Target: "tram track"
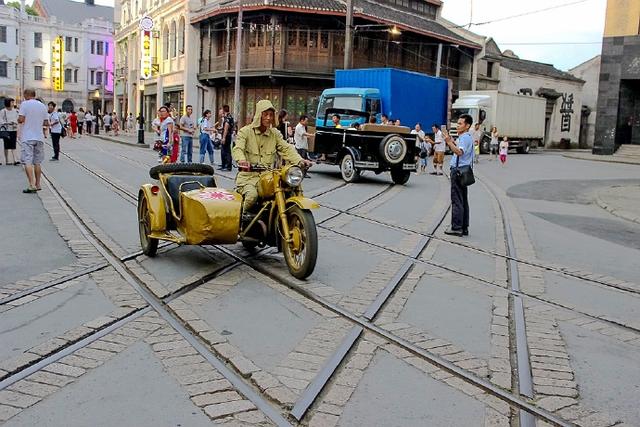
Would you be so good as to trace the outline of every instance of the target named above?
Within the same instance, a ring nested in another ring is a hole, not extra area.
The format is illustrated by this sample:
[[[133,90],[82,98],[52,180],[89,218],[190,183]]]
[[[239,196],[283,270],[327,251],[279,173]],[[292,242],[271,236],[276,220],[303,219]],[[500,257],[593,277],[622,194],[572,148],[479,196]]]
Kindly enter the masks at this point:
[[[428,235],[424,237],[412,253],[411,259],[406,259],[403,266],[376,299],[363,316],[356,315],[336,304],[332,303],[302,287],[290,278],[273,272],[263,266],[224,247],[215,247],[234,259],[239,264],[243,264],[293,290],[308,299],[333,312],[354,324],[352,332],[348,335],[356,338],[365,330],[383,338],[404,350],[441,369],[527,413],[531,414],[554,425],[565,426],[572,425],[547,411],[536,406],[529,399],[524,399],[519,395],[501,388],[465,369],[461,368],[432,352],[425,350],[374,324],[372,320],[409,271],[431,239]],[[88,240],[102,248],[105,256],[121,275],[133,280],[132,285],[154,309],[185,337],[196,349],[202,355],[214,365],[212,358],[222,365],[229,375],[243,384],[237,389],[251,400],[259,400],[258,408],[264,411],[263,405],[267,405],[266,414],[273,420],[278,419],[277,425],[283,420],[280,414],[273,414],[273,408],[235,373],[228,368],[207,348],[202,345],[195,336],[188,331],[152,294],[127,271],[127,266],[119,262],[95,236],[89,235]],[[135,206],[137,198],[135,195],[120,188],[106,177],[98,174],[99,178],[115,190],[117,194],[124,196]],[[69,204],[65,204],[70,215],[76,215],[81,227],[86,227]],[[432,236],[446,215],[447,208],[432,231]],[[389,190],[385,189],[377,195],[371,196],[372,200]],[[296,419],[297,412],[292,411],[291,416]],[[244,393],[248,386],[249,394]],[[231,381],[235,387],[237,381]],[[84,168],[91,172],[85,165]],[[305,409],[300,416],[304,415]],[[90,233],[89,228],[85,229]]]
[[[257,392],[223,362],[182,323],[172,313],[166,306],[170,302],[193,289],[197,285],[221,276],[240,265],[238,261],[227,264],[204,276],[197,279],[177,290],[162,298],[157,297],[144,282],[96,235],[74,209],[62,196],[59,191],[43,172],[43,179],[62,207],[79,229],[85,239],[94,246],[99,253],[106,259],[108,264],[146,301],[147,305],[140,309],[118,319],[101,329],[43,358],[31,365],[5,376],[0,382],[0,390],[4,389],[79,349],[87,346],[109,333],[149,312],[154,310],[203,357],[235,387],[235,389],[248,399],[272,421],[279,426],[287,426],[291,425],[272,404],[268,402]]]
[[[99,263],[96,263],[80,270],[74,272],[46,282],[36,286],[14,293],[4,298],[0,299],[0,306],[5,305],[25,297],[53,287],[62,285],[66,283],[104,269],[110,265],[106,262]],[[120,258],[120,261],[125,262],[133,260],[143,255],[142,251],[137,251]],[[179,247],[170,242],[165,242],[159,245],[159,251],[163,253],[167,252],[166,248],[171,247],[173,249]]]

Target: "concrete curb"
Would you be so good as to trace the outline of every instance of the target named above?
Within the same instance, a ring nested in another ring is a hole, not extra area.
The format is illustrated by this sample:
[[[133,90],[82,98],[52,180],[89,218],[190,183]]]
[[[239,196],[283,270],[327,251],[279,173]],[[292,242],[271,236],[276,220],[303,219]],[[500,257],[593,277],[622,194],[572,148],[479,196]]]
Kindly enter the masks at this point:
[[[565,153],[561,156],[568,158],[581,160],[614,163],[625,164],[640,165],[640,159],[636,160],[628,160],[624,159],[616,158],[612,156],[596,155],[591,154],[589,155],[584,155],[568,153]]]
[[[613,215],[625,220],[640,224],[640,216],[632,212],[620,209],[617,209],[606,202],[601,198],[601,193],[608,190],[602,190],[598,192],[597,191],[595,200],[597,205]]]

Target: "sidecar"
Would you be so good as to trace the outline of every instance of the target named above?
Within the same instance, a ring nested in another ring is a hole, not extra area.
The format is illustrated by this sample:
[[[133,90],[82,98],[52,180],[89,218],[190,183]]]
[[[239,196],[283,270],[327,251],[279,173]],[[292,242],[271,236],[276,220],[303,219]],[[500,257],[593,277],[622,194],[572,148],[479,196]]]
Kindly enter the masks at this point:
[[[145,184],[141,186],[138,196],[138,215],[140,239],[143,253],[151,257],[155,256],[160,239],[186,245],[219,244],[231,244],[237,242],[240,228],[242,201],[242,196],[234,191],[216,187],[213,167],[201,164],[168,164],[152,167],[149,173],[151,178],[158,180],[158,184]]]

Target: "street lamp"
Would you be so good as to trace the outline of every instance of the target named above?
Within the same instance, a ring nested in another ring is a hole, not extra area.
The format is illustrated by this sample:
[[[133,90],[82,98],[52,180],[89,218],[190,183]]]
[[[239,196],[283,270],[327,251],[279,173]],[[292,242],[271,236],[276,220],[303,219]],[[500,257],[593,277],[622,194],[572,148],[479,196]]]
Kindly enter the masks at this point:
[[[143,115],[144,101],[144,80],[141,79],[139,85],[139,115],[138,119],[139,121],[139,125],[137,137],[137,144],[145,144],[144,139],[144,119]]]

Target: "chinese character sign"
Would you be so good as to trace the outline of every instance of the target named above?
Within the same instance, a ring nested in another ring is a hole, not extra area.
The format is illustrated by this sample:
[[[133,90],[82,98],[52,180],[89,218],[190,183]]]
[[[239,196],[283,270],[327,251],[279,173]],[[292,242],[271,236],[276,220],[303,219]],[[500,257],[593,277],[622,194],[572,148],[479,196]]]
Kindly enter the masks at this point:
[[[574,98],[573,94],[562,94],[562,103],[560,111],[561,117],[561,132],[570,132],[571,126],[571,114],[574,112],[573,107],[574,102]]]
[[[141,78],[146,80],[152,76],[153,65],[152,62],[152,31],[154,24],[153,20],[148,16],[143,16],[140,21],[139,25],[141,32]]]
[[[152,38],[151,31],[142,31],[141,38],[141,54],[141,79],[149,79],[152,74],[152,65],[151,48]]]
[[[51,72],[53,87],[54,91],[64,91],[64,69],[63,64],[64,56],[64,41],[63,37],[59,36],[54,39],[52,47],[52,61]]]

